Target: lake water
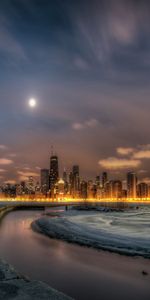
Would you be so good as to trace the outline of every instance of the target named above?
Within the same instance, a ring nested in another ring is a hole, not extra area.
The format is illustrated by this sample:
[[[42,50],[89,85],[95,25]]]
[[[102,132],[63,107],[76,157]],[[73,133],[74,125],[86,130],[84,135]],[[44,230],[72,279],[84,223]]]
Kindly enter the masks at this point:
[[[32,221],[39,217],[43,213],[40,211],[14,211],[6,216],[2,221],[0,225],[0,257],[5,259],[19,271],[32,279],[44,281],[53,287],[71,296],[76,299],[93,299],[97,300],[118,299],[127,299],[146,300],[150,299],[150,280],[149,276],[145,277],[141,274],[142,268],[147,266],[150,271],[150,262],[147,260],[120,256],[115,254],[110,254],[106,252],[99,252],[95,250],[73,245],[60,241],[50,239],[45,236],[32,231],[30,226]]]

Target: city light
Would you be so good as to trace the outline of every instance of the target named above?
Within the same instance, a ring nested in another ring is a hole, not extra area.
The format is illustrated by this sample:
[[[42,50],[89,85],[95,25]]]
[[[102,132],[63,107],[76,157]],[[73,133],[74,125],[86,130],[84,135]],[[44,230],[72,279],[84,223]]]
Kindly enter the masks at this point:
[[[79,165],[73,165],[69,173],[64,169],[61,179],[60,173],[58,156],[52,151],[50,158],[50,164],[49,168],[40,170],[40,183],[36,182],[34,176],[29,176],[28,181],[22,181],[17,184],[10,184],[8,183],[1,187],[0,200],[16,202],[33,202],[44,203],[42,202],[51,203],[85,203],[83,202],[92,203],[112,203],[150,203],[150,186],[144,182],[139,182],[135,172],[128,172],[126,175],[126,185],[119,179],[109,179],[110,174],[105,171],[95,177],[96,179],[88,180],[81,179],[80,170]]]

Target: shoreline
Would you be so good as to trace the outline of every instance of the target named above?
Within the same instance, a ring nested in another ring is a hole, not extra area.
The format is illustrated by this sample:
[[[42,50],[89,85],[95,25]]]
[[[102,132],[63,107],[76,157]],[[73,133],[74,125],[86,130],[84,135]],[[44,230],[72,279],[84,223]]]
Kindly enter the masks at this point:
[[[130,250],[130,247],[124,248],[120,245],[120,248],[116,246],[116,247],[108,244],[104,244],[105,240],[104,242],[99,241],[94,235],[94,239],[90,232],[89,236],[85,231],[83,235],[83,229],[85,230],[87,229],[83,227],[81,231],[79,226],[77,226],[73,224],[67,220],[62,218],[63,217],[50,218],[42,217],[32,222],[31,225],[32,230],[45,235],[52,239],[61,240],[65,242],[78,245],[84,247],[94,249],[99,251],[103,251],[116,254],[123,256],[130,257],[141,257],[147,260],[147,261],[150,260],[150,253],[145,253],[141,251],[143,250],[132,251],[132,247]]]
[[[12,207],[7,206],[9,207],[3,206],[5,207],[0,207],[0,223],[5,216],[6,215],[8,215],[6,214],[14,210],[16,208],[12,206]]]
[[[36,269],[32,274],[32,271],[28,273],[27,269],[23,267],[20,268],[19,265],[15,265],[14,261],[10,259],[10,263],[20,270],[22,274],[26,274],[33,280],[44,280],[49,286],[53,286],[57,290],[63,291],[66,295],[70,295],[75,299],[109,299],[110,294],[113,299],[127,299],[148,300],[150,295],[150,288],[149,284],[150,276],[150,265],[147,260],[140,257],[137,258],[133,257],[122,256],[115,253],[111,253],[107,251],[95,251],[95,249],[84,247],[80,247],[76,244],[66,243],[62,241],[49,239],[43,235],[39,235],[35,233],[35,250],[37,245],[38,254],[43,255],[43,259],[40,262],[38,268],[41,268],[42,272],[46,272],[47,276],[43,275],[44,273],[36,277]],[[34,236],[30,227],[31,222],[29,216],[28,218],[29,213],[25,214],[27,220],[25,228],[25,236],[27,237]],[[56,277],[54,282],[52,273],[50,280],[47,278],[51,268],[51,274],[53,271]],[[18,227],[22,224],[22,217],[19,217],[20,222],[15,225],[14,229]],[[40,214],[33,215],[37,217],[32,218],[33,221],[40,217]],[[16,216],[19,212],[14,212],[13,220],[16,220]],[[33,262],[38,264],[38,255]],[[147,272],[148,276],[142,274],[143,271]],[[55,272],[55,267],[58,273],[58,278]],[[22,242],[24,241],[24,237],[21,235]],[[33,252],[30,257],[35,257]],[[42,269],[43,263],[44,259],[44,269]],[[21,234],[23,231],[18,229]],[[67,284],[67,288],[65,288],[65,284]],[[25,250],[25,255],[27,254]],[[32,258],[30,262],[31,265]]]
[[[139,286],[141,286],[141,289],[146,289],[145,293],[149,293],[147,294],[150,295],[150,288],[149,284],[150,276],[150,260],[141,256],[136,256],[126,255],[122,253],[121,254],[115,251],[104,250],[99,248],[90,247],[84,246],[86,245],[71,242],[58,238],[63,242],[68,243],[69,247],[73,247],[73,251],[75,252],[80,250],[85,253],[85,257],[82,261],[83,264],[86,264],[86,260],[92,255],[96,258],[98,265],[94,262],[94,266],[95,270],[99,270],[100,265],[101,278],[102,282],[106,283],[106,278],[113,281],[118,281],[118,284],[121,284],[123,289],[126,284],[128,284],[135,287],[135,289],[139,289]],[[44,233],[40,228],[34,221],[31,225],[33,231],[37,232],[44,235],[48,236],[48,234]],[[50,237],[48,238],[57,239],[54,237]],[[91,261],[93,267],[93,260],[92,262]],[[145,298],[140,298],[143,299]]]
[[[0,260],[0,300],[8,299],[23,300],[21,299],[28,300],[36,300],[40,299],[45,300],[49,299],[62,300],[72,300],[74,299],[70,297],[61,292],[58,291],[47,284],[41,281],[31,280],[22,274],[16,271],[12,265],[8,264],[5,260],[1,259]],[[0,223],[4,217],[10,212],[14,211],[14,207],[4,207],[0,208]]]
[[[112,250],[106,247],[100,246],[99,247],[94,244],[92,245],[87,242],[75,240],[67,238],[64,238],[58,234],[53,233],[49,232],[46,230],[42,229],[42,227],[35,221],[31,223],[31,226],[32,230],[36,232],[44,235],[50,238],[55,240],[59,240],[66,243],[79,246],[84,247],[88,249],[92,249],[94,250],[107,252],[111,254],[115,254],[127,257],[141,257],[144,259],[150,260],[149,259],[149,258],[141,256],[140,256],[133,254],[132,255],[121,251]]]

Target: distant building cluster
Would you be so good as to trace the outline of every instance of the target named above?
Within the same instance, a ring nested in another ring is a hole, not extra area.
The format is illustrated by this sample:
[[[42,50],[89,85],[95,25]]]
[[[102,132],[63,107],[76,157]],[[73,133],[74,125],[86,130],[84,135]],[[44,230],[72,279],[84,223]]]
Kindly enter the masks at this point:
[[[109,199],[113,198],[117,199],[128,198],[150,198],[150,187],[147,183],[143,182],[138,183],[136,173],[132,172],[127,172],[126,188],[124,188],[122,180],[109,180],[107,172],[103,172],[100,176],[96,176],[95,180],[83,180],[80,175],[79,165],[74,165],[68,174],[65,169],[60,179],[59,172],[59,163],[57,155],[52,154],[50,158],[50,169],[41,169],[40,176],[40,182],[35,182],[34,178],[30,176],[27,182],[23,181],[19,184],[11,185],[12,184],[7,184],[1,187],[1,192],[4,196],[13,197],[27,195],[36,196],[54,199],[72,198],[85,199]]]

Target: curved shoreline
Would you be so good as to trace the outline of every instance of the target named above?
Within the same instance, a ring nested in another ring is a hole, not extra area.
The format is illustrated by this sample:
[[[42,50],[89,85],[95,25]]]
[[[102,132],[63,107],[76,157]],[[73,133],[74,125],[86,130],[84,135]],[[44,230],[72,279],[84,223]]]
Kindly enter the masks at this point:
[[[23,275],[19,273],[10,265],[4,260],[0,258],[0,300],[7,299],[13,299],[20,300],[24,299],[25,300],[36,300],[40,299],[45,300],[49,299],[62,300],[73,300],[72,298],[68,296],[63,293],[58,291],[45,283],[41,281],[30,280],[30,279]],[[6,215],[8,213],[14,210],[16,208],[12,207],[4,207],[0,208],[0,223],[2,220]]]
[[[3,207],[1,207],[0,210],[0,223],[1,221],[6,214],[14,210],[16,208],[12,206],[13,207],[7,206],[9,207],[5,206]]]
[[[49,237],[49,238],[61,240],[68,243],[77,244],[77,245],[95,249],[98,250],[106,251],[111,253],[115,253],[121,255],[132,257],[141,257],[145,259],[150,259],[150,253],[145,253],[139,250],[133,252],[133,249],[129,247],[125,249],[125,248],[117,246],[108,245],[100,243],[95,237],[95,240],[86,234],[84,236],[82,231],[80,232],[78,227],[76,232],[72,226],[68,226],[72,223],[70,223],[65,220],[63,220],[63,224],[58,224],[44,218],[40,218],[32,222],[31,225],[32,230],[45,235]],[[56,218],[59,219],[59,217]]]
[[[116,254],[112,254],[106,251],[96,251],[91,248],[81,247],[72,244],[68,244],[58,240],[56,241],[42,235],[34,233],[30,227],[31,222],[41,217],[40,212],[21,212],[15,211],[7,215],[2,224],[2,232],[1,241],[6,241],[7,247],[2,248],[1,257],[5,257],[13,265],[23,274],[27,274],[29,278],[47,282],[48,285],[53,287],[58,291],[62,291],[66,295],[70,295],[75,299],[86,299],[87,295],[91,295],[89,299],[100,299],[99,295],[104,294],[106,299],[110,298],[109,290],[113,288],[114,299],[119,299],[118,292],[118,287],[121,293],[126,294],[126,298],[132,299],[131,295],[136,295],[138,300],[144,299],[148,295],[147,299],[149,299],[150,291],[149,283],[150,265],[147,260],[140,258],[135,258],[123,256]],[[16,236],[20,239],[20,244],[18,245],[15,243],[12,254],[11,248],[12,238]],[[11,226],[12,232],[6,236],[5,234]],[[18,254],[22,252],[20,251],[23,250],[22,255],[20,259]],[[25,262],[21,260],[25,256]],[[142,274],[148,273],[148,277]],[[40,270],[41,275],[36,273]],[[128,290],[128,283],[131,289]],[[6,248],[6,257],[5,254],[5,248]],[[54,218],[51,219],[53,222]],[[22,224],[24,224],[23,229]]]

